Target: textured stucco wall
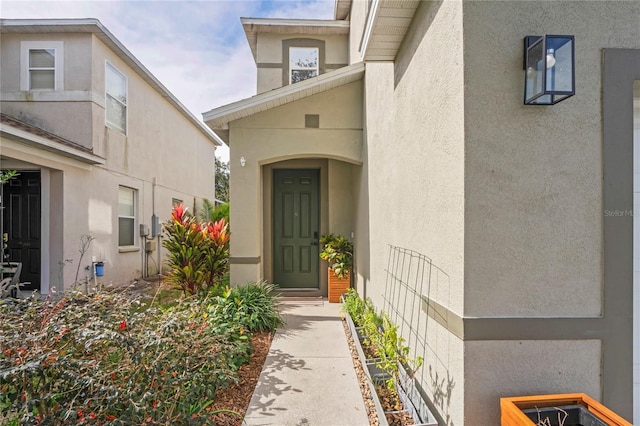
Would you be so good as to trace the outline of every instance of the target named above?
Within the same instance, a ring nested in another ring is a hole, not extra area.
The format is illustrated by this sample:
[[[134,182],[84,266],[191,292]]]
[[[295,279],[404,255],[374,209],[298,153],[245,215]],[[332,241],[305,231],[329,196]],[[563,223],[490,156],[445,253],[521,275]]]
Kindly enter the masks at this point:
[[[88,166],[54,154],[2,140],[2,168],[39,169],[50,176],[49,183],[43,179],[43,197],[51,200],[51,223],[43,216],[43,229],[48,229],[51,244],[43,249],[43,257],[48,259],[50,283],[59,287],[73,282],[79,256],[78,245],[82,234],[92,234],[95,239],[81,266],[91,262],[91,256],[106,261],[104,282],[125,283],[142,274],[143,250],[121,252],[118,247],[118,185],[137,189],[136,235],[139,223],[150,226],[153,210],[153,182],[155,178],[155,213],[163,221],[169,217],[172,199],[182,199],[192,212],[194,199],[201,205],[202,198],[214,199],[214,163],[215,147],[209,139],[97,39],[89,35],[81,36],[54,35],[51,39],[65,38],[65,80],[71,81],[59,95],[64,99],[73,90],[84,90],[94,102],[2,102],[2,111],[19,118],[22,111],[35,117],[35,125],[41,123],[46,130],[93,148],[95,154],[106,158],[105,166]],[[109,61],[128,77],[128,130],[126,135],[105,126],[104,91],[105,59]],[[151,257],[149,271],[155,274],[161,261],[156,250]],[[61,281],[58,277],[59,262],[74,258],[74,263],[64,266]],[[137,236],[136,245],[141,248],[145,242]],[[78,55],[84,62],[74,57],[67,59],[68,55]],[[6,73],[3,60],[3,78]],[[2,56],[6,54],[3,43]],[[79,276],[84,278],[84,269]]]
[[[2,72],[0,78],[0,85],[2,104],[2,112],[85,146],[91,148],[92,139],[91,112],[92,99],[91,90],[91,34],[3,34],[0,40],[0,57],[2,65]],[[20,90],[20,74],[21,70],[20,55],[21,41],[59,41],[63,43],[64,77],[64,90],[58,91],[24,92]],[[75,125],[78,121],[89,124],[81,126]],[[104,99],[104,92],[98,97],[98,102]],[[64,102],[73,98],[75,102]],[[73,117],[75,121],[71,121],[68,117]]]
[[[368,172],[366,181],[361,181],[361,191],[368,188],[369,277],[359,277],[360,291],[373,299],[379,308],[385,308],[384,295],[390,244],[416,251],[430,257],[440,273],[434,274],[426,294],[460,316],[463,312],[464,152],[464,106],[462,18],[462,2],[422,2],[418,8],[412,24],[394,63],[368,63],[366,73],[366,150]],[[442,419],[451,425],[463,425],[464,387],[463,342],[432,320],[423,320],[420,327],[429,327],[419,333],[429,341],[425,353],[425,364],[419,376],[423,387],[437,406]]]
[[[231,256],[237,258],[260,258],[258,263],[248,264],[232,264],[231,281],[236,283],[269,277],[271,244],[269,231],[270,221],[263,219],[270,209],[270,191],[269,187],[271,167],[317,167],[321,169],[321,190],[327,191],[327,185],[334,187],[332,194],[323,194],[322,209],[321,232],[331,231],[329,224],[335,225],[339,232],[348,232],[351,228],[351,204],[347,205],[349,213],[337,212],[333,215],[328,199],[349,199],[350,180],[341,188],[336,182],[344,178],[351,178],[351,167],[358,167],[361,162],[362,138],[362,82],[355,82],[350,84],[232,122],[230,126],[230,165],[233,178],[230,183],[231,223],[243,225],[232,229]],[[319,114],[320,128],[305,128],[305,114]],[[316,159],[330,158],[329,163],[318,164]],[[241,156],[247,161],[245,167],[240,166]],[[343,220],[350,223],[340,225]]]
[[[465,379],[464,383],[465,415],[465,425],[496,425],[500,423],[499,398],[509,396],[583,392],[598,399],[601,391],[599,377],[597,373],[600,369],[602,348],[600,340],[543,341],[502,341],[466,342],[464,356]],[[526,382],[526,390],[522,387]]]
[[[262,93],[283,86],[282,76],[283,68],[288,69],[288,64],[283,63],[283,41],[291,39],[304,39],[321,40],[325,42],[325,64],[328,66],[325,72],[329,72],[333,69],[335,65],[347,65],[349,52],[348,49],[348,35],[293,34],[259,33],[257,40],[257,93]],[[280,64],[278,68],[273,67]]]
[[[640,47],[640,2],[464,2],[465,166],[465,273],[464,315],[470,317],[587,317],[603,315],[603,216],[602,67],[602,49],[609,47]],[[499,419],[499,408],[486,405],[505,395],[583,391],[599,399],[606,393],[601,386],[616,372],[602,370],[603,360],[615,355],[598,340],[470,342],[465,343],[465,420],[470,423],[494,424]],[[530,107],[522,105],[524,72],[522,68],[523,37],[541,34],[571,34],[576,36],[576,96],[550,107]]]
[[[595,316],[601,314],[602,257],[602,200],[601,49],[608,47],[640,47],[640,2],[517,2],[485,1],[464,3],[465,52],[464,58],[466,163],[465,314],[472,316],[490,315],[559,316]],[[523,105],[522,38],[534,34],[571,34],[576,36],[576,96],[551,107],[529,107]]]

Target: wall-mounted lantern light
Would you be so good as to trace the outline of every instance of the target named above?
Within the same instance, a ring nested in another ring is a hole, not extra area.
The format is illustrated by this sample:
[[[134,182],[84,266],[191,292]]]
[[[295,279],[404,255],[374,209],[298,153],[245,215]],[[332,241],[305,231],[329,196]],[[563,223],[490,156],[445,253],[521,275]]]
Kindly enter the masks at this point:
[[[246,163],[246,159],[242,156],[241,155],[240,162],[241,167],[245,167]]]
[[[544,36],[528,36],[524,38],[525,56],[524,60],[525,78],[525,84],[524,105],[553,105],[575,94],[575,75],[574,64],[575,60],[574,47],[574,36],[568,35],[546,35]]]

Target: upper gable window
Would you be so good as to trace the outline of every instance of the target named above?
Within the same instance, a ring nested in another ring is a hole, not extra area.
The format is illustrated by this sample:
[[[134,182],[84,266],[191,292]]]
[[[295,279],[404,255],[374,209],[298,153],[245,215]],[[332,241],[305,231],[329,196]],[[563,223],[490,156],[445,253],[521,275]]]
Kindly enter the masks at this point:
[[[21,44],[21,71],[20,86],[22,91],[59,91],[64,90],[63,84],[64,80],[63,72],[64,66],[63,41],[23,41]]]
[[[116,68],[108,62],[106,62],[105,80],[106,96],[106,124],[109,126],[126,134],[127,122],[127,77]]]
[[[294,83],[308,79],[317,76],[319,73],[319,48],[315,47],[289,47],[289,83]]]

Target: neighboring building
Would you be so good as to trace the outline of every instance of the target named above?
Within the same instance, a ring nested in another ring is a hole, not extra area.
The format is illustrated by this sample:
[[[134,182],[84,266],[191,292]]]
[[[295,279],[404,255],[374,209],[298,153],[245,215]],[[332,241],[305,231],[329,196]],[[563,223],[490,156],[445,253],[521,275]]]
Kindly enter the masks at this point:
[[[152,224],[152,215],[163,221],[168,218],[173,203],[182,202],[191,208],[205,198],[214,199],[214,153],[221,141],[185,108],[100,22],[94,19],[4,20],[0,21],[1,40],[0,107],[0,169],[16,169],[21,174],[4,185],[2,198],[4,232],[8,234],[8,260],[23,262],[21,281],[31,282],[30,288],[46,294],[53,285],[59,289],[73,285],[79,265],[79,281],[91,276],[92,260],[105,262],[103,282],[121,284],[157,272],[162,260],[160,240],[151,233],[160,229]],[[96,238],[80,262],[79,245],[83,234]]]
[[[352,237],[355,244],[355,288],[381,308],[391,310],[416,354],[426,358],[418,377],[441,423],[448,425],[498,425],[500,396],[585,391],[628,419],[640,420],[640,272],[634,273],[633,253],[640,253],[640,227],[633,224],[633,175],[640,172],[640,162],[634,161],[634,96],[635,100],[636,155],[640,150],[640,2],[505,1],[336,1],[335,21],[242,19],[258,69],[257,96],[203,113],[205,122],[230,145],[232,242],[231,279],[235,283],[265,279],[276,282],[289,294],[326,295],[326,272],[318,259],[317,236],[331,231]],[[576,95],[555,106],[523,106],[523,40],[526,35],[575,34]]]

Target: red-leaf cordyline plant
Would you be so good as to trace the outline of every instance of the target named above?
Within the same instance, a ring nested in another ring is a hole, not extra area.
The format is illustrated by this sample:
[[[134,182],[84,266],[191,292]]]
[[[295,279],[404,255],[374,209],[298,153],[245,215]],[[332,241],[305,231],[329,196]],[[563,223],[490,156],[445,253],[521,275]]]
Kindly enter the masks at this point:
[[[168,281],[186,294],[196,294],[216,285],[225,274],[228,268],[229,244],[230,237],[227,223],[222,219],[216,222],[199,223],[196,217],[188,213],[184,205],[180,204],[173,208],[170,219],[164,229],[166,237],[163,241],[163,245],[168,251],[168,264],[171,269]]]
[[[209,246],[206,252],[206,269],[205,278],[209,287],[216,287],[224,276],[228,269],[230,233],[228,231],[228,225],[223,218],[215,222],[209,222],[202,225],[202,231]]]

